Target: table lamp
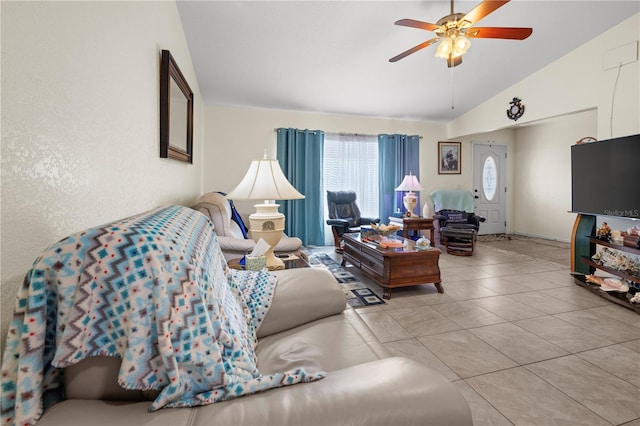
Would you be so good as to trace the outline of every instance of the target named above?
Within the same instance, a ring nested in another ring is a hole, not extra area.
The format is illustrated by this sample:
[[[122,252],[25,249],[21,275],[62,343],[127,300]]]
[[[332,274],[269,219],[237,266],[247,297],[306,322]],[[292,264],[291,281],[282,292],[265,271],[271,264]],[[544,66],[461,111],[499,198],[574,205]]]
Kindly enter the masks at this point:
[[[412,191],[421,191],[425,189],[420,185],[417,177],[411,174],[405,176],[403,180],[399,186],[394,191],[409,191],[403,196],[403,201],[405,208],[407,211],[407,216],[411,217],[416,216],[413,212],[417,204],[417,195]]]
[[[249,216],[251,236],[257,243],[261,237],[270,247],[265,254],[266,258],[267,269],[272,270],[284,269],[284,262],[274,256],[273,249],[280,240],[284,229],[285,215],[278,211],[279,205],[274,203],[274,200],[302,199],[306,198],[292,186],[285,176],[277,160],[267,159],[266,152],[263,159],[252,161],[246,174],[238,186],[225,196],[229,199],[241,200],[264,199],[264,204],[255,204],[256,212]]]

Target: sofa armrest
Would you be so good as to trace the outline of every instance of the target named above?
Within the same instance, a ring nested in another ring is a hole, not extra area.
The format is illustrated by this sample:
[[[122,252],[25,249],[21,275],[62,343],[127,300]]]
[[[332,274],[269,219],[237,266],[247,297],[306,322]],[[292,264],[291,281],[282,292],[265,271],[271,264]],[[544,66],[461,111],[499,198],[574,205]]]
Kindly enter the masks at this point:
[[[472,418],[468,404],[455,386],[438,373],[411,359],[396,357],[364,363],[355,366],[329,372],[326,378],[314,382],[284,387],[253,395],[249,398],[241,398],[199,408],[194,425],[208,425],[214,418],[217,424],[307,425],[407,425],[472,426]]]
[[[331,273],[325,269],[307,268],[297,268],[272,272],[279,277],[271,306],[257,332],[258,338],[282,331],[325,317],[341,313],[346,308],[346,298]]]
[[[283,233],[283,235],[281,239],[278,243],[274,248],[274,252],[294,252],[300,249],[302,245],[302,240],[296,237],[289,237]]]
[[[218,240],[220,247],[223,252],[230,251],[244,253],[251,252],[255,246],[255,242],[251,239],[241,239],[233,237],[223,236],[218,236]]]

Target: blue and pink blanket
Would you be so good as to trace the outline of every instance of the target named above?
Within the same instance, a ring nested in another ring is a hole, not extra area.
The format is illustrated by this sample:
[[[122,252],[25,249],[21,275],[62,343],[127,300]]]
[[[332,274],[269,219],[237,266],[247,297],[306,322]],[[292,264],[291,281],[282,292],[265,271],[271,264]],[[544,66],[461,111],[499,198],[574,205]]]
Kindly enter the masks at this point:
[[[124,389],[161,390],[150,409],[203,405],[280,386],[315,380],[324,377],[324,372],[309,373],[300,369],[263,376],[258,372],[255,354],[256,332],[270,306],[277,278],[266,272],[231,271],[224,260],[211,222],[197,211],[173,205],[72,235],[48,248],[34,263],[19,292],[3,358],[1,383],[2,424],[31,425],[42,415],[45,401],[60,399],[64,368],[92,356],[112,356],[122,359],[118,382]]]

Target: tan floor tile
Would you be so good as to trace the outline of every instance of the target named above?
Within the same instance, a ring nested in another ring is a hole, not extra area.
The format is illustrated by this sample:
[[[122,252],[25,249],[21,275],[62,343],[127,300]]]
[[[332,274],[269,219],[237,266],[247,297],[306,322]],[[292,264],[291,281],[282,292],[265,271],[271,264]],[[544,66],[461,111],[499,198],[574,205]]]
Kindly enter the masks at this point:
[[[503,277],[493,277],[479,280],[475,280],[476,283],[501,295],[526,292],[534,290],[535,289],[519,281],[517,276],[505,276]]]
[[[439,312],[462,327],[465,328],[479,327],[485,325],[489,325],[504,322],[506,321],[504,319],[484,309],[470,301],[462,301],[458,302],[446,303],[435,305],[432,308]]]
[[[599,315],[615,319],[629,325],[640,328],[640,315],[633,310],[627,308],[605,300],[606,304],[603,306],[591,309],[591,311]]]
[[[624,346],[636,352],[640,353],[640,339],[636,340],[630,341],[622,344]]]
[[[402,356],[413,359],[420,363],[429,367],[437,371],[449,380],[454,381],[461,379],[457,375],[421,343],[415,339],[409,339],[411,340],[406,340],[384,343],[385,348],[394,356]]]
[[[555,388],[523,367],[519,367],[471,378],[465,380],[470,386],[515,425],[544,426],[588,425],[592,426],[609,424],[597,415]]]
[[[461,328],[458,324],[452,321],[429,306],[422,306],[418,307],[389,310],[385,311],[414,337],[441,333],[458,330]]]
[[[437,335],[421,337],[417,339],[421,342],[459,376],[463,378],[475,376],[516,366],[516,363],[469,332],[464,330],[451,332]]]
[[[624,345],[618,344],[588,351],[577,354],[576,355],[581,358],[622,379],[640,388],[640,353],[634,351]]]
[[[513,300],[505,296],[497,296],[495,297],[489,297],[473,300],[474,303],[491,312],[503,318],[508,321],[513,321],[546,315],[542,312],[534,308]]]
[[[578,311],[570,312],[554,315],[563,320],[571,323],[586,330],[604,337],[617,343],[623,342],[640,338],[640,328],[628,326],[624,323],[603,315],[598,314],[590,310],[582,310]]]
[[[567,287],[567,282],[558,278],[557,275],[558,271],[550,271],[546,272],[541,272],[522,275],[517,278],[518,282],[528,286],[535,290],[543,290],[563,287]],[[570,279],[571,277],[568,270],[564,272]]]
[[[461,380],[454,383],[457,388],[462,394],[470,406],[474,426],[512,426],[512,423],[510,422],[498,411],[464,381]]]
[[[600,416],[615,424],[619,424],[640,418],[640,389],[585,361],[574,355],[570,355],[565,357],[544,361],[526,366],[527,369],[551,384],[582,404]]]
[[[459,282],[447,283],[445,290],[446,294],[458,300],[465,300],[495,296],[499,294],[485,287],[478,285],[476,281],[457,281]]]
[[[413,337],[398,323],[384,311],[378,311],[376,312],[358,313],[378,339],[382,343],[393,341],[409,339]]]
[[[512,294],[508,296],[509,298],[539,310],[547,314],[554,314],[578,310],[580,308],[576,305],[545,294],[539,291],[532,291],[532,292]]]
[[[484,271],[477,267],[458,267],[460,268],[449,269],[445,269],[441,270],[441,276],[443,283],[461,281],[466,281],[472,279],[489,278],[487,277],[493,276],[489,273]]]
[[[611,345],[613,342],[607,338],[597,335],[553,316],[542,317],[516,321],[515,324],[548,341],[572,353],[579,352],[600,347]]]
[[[573,276],[569,273],[570,271],[567,267],[559,270],[553,271],[543,272],[535,274],[538,278],[544,281],[550,282],[554,283],[557,287],[564,286],[576,286],[575,280]]]
[[[570,303],[580,307],[581,308],[591,308],[610,305],[612,303],[592,293],[583,287],[575,286],[566,286],[564,287],[556,288],[542,291],[542,293]]]
[[[567,355],[567,352],[559,347],[515,325],[506,323],[471,329],[469,331],[510,358],[522,365],[543,360],[557,357]]]

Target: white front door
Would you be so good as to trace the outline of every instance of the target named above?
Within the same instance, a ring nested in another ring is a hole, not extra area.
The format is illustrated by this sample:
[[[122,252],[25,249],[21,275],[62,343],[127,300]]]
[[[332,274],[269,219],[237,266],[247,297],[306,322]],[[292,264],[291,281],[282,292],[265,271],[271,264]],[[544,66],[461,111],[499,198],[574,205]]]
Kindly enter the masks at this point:
[[[487,219],[480,225],[479,234],[497,234],[506,233],[506,187],[507,149],[506,145],[474,144],[473,177],[474,188],[473,192],[476,214]]]

